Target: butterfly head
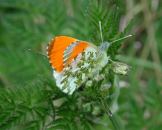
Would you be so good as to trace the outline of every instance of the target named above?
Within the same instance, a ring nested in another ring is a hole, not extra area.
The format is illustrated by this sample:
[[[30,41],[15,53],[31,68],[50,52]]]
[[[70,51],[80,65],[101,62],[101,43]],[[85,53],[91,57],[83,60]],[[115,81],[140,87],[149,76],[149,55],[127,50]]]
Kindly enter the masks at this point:
[[[99,50],[102,51],[107,51],[108,47],[109,49],[110,43],[106,41],[100,44],[102,45],[99,46]]]

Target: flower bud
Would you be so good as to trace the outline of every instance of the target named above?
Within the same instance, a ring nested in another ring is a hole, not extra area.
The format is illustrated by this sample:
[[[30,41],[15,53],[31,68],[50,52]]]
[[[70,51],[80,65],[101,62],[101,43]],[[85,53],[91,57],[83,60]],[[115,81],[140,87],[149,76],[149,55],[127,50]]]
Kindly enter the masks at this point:
[[[114,73],[124,75],[126,75],[130,67],[126,64],[125,63],[117,62],[113,62],[113,67],[112,65],[113,69],[112,67]]]

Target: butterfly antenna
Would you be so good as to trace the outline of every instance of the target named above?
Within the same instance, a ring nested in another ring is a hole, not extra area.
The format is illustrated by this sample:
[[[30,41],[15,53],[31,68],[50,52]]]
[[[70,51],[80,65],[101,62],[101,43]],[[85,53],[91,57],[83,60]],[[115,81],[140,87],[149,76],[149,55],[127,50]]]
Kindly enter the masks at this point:
[[[32,49],[28,49],[24,51],[28,51],[42,56],[47,57],[46,55],[36,51],[30,50]]]
[[[99,26],[100,32],[100,37],[103,44],[103,40],[102,29],[102,25],[100,20],[99,22]]]
[[[122,40],[125,39],[126,39],[133,36],[134,35],[127,35],[127,36],[120,38],[109,43],[111,43],[111,44]]]

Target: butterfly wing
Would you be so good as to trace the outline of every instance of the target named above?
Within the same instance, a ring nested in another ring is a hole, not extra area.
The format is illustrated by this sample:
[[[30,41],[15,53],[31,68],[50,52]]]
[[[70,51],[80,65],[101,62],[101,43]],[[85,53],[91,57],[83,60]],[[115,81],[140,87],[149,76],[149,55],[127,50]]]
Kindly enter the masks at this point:
[[[54,70],[53,73],[54,78],[56,79],[56,83],[59,88],[65,93],[69,94],[70,95],[78,88],[82,85],[81,84],[85,82],[90,76],[90,74],[93,74],[94,67],[96,59],[96,51],[95,49],[91,47],[87,47],[83,52],[78,54],[69,64],[70,65],[66,66],[62,72],[58,72]],[[72,56],[74,56],[75,53],[74,51],[69,58],[70,60]]]
[[[85,73],[83,73],[80,71],[88,67],[85,61],[87,60],[88,62],[88,55],[89,55],[87,50],[91,50],[96,51],[96,49],[89,44],[90,43],[84,41],[80,41],[76,39],[70,37],[64,36],[60,36],[55,38],[54,38],[48,47],[47,52],[49,60],[53,69],[53,73],[54,77],[56,80],[56,85],[64,92],[70,94],[72,94],[75,89],[79,87],[84,80],[85,79],[84,77]],[[85,52],[86,57],[82,55]],[[80,66],[78,66],[78,63],[80,63]],[[79,77],[81,81],[78,80]]]
[[[48,46],[47,49],[47,55],[49,59],[50,65],[51,63],[52,68],[58,72],[61,72],[63,69],[63,58],[64,52],[67,47],[74,42],[76,42],[77,39],[65,36],[59,36],[57,37],[56,37],[53,39],[52,40]]]
[[[48,54],[49,61],[53,69],[57,71],[57,72],[61,72],[64,68],[66,66],[71,63],[72,60],[78,56],[78,54],[82,53],[90,44],[87,42],[82,41],[78,41],[78,40],[71,37],[63,36],[59,36],[57,37],[56,37],[52,40],[47,49],[47,56]]]

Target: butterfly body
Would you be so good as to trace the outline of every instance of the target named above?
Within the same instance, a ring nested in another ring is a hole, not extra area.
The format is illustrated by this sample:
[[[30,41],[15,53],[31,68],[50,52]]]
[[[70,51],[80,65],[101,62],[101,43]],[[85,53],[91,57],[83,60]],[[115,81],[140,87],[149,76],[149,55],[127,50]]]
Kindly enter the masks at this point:
[[[106,52],[102,51],[96,46],[88,42],[84,41],[77,40],[77,39],[65,36],[58,36],[53,39],[49,45],[47,50],[47,54],[50,62],[53,69],[53,75],[56,80],[56,84],[64,93],[71,94],[83,83],[90,77],[94,76],[94,74],[98,73],[102,67],[104,67],[107,63],[109,58],[107,56]]]

